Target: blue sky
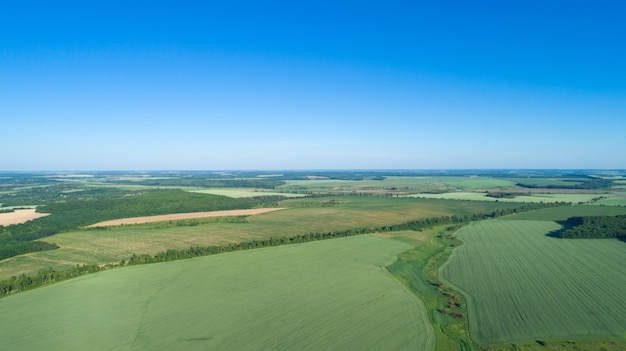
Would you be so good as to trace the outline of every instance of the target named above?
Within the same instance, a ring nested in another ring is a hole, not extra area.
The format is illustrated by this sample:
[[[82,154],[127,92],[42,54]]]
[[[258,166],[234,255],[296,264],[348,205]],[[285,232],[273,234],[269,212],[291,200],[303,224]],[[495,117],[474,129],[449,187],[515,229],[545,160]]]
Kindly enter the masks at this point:
[[[163,1],[13,1],[0,3],[0,130],[3,149],[0,170],[112,170],[331,169],[534,168],[626,168],[626,44],[626,2],[615,1],[339,2],[257,1],[185,2]]]

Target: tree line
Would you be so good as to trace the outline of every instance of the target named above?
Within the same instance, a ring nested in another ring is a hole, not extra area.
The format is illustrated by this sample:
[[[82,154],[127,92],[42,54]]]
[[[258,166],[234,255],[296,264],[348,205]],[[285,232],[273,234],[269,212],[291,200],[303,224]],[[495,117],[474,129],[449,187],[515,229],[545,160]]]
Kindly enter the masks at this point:
[[[613,181],[609,179],[598,178],[592,177],[586,177],[579,180],[572,180],[566,179],[562,181],[567,182],[583,182],[580,184],[573,184],[569,185],[561,184],[541,185],[537,184],[527,184],[519,182],[515,185],[526,188],[536,188],[559,189],[566,189],[587,190],[602,189],[609,188],[613,185]]]
[[[559,236],[563,238],[619,238],[626,241],[626,215],[618,215],[616,216],[579,216],[571,217],[566,220],[567,229],[560,232]]]

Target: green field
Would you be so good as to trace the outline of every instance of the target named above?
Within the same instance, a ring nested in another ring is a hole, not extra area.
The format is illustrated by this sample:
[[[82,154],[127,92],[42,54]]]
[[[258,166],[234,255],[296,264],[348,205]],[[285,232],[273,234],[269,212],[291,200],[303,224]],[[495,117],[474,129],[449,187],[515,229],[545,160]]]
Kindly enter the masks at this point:
[[[461,200],[482,201],[515,202],[538,203],[543,203],[566,202],[571,203],[588,202],[603,195],[593,194],[561,193],[553,193],[545,194],[537,193],[530,195],[515,196],[514,198],[497,198],[487,196],[487,193],[477,192],[450,192],[452,193],[430,194],[423,194],[405,195],[408,197],[426,198],[435,199],[448,199]]]
[[[617,240],[583,239],[571,240],[551,238],[545,235],[561,227],[553,221],[539,221],[487,220],[474,223],[460,230],[456,235],[466,243],[455,250],[447,263],[440,270],[441,276],[465,294],[468,304],[470,333],[476,341],[486,344],[496,344],[577,338],[623,338],[626,333],[626,306],[623,302],[626,289],[626,244]]]
[[[94,274],[1,299],[0,349],[5,350],[175,350],[257,349],[282,350],[433,350],[434,334],[420,301],[390,276],[382,266],[392,262],[393,256],[410,247],[400,241],[365,235],[355,237],[225,254],[181,261],[123,268]]]

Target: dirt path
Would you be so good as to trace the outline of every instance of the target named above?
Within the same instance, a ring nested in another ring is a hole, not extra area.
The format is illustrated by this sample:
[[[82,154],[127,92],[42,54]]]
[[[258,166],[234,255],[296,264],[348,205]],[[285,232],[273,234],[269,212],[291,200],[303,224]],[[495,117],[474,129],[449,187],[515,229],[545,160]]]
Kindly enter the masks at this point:
[[[12,212],[6,213],[0,213],[0,225],[5,226],[27,222],[27,221],[42,217],[49,215],[45,213],[36,213],[34,209],[19,209]]]
[[[152,216],[128,218],[99,222],[87,227],[97,227],[112,226],[126,224],[139,224],[172,220],[178,220],[213,217],[228,216],[236,216],[253,215],[275,211],[285,209],[283,208],[260,208],[256,209],[252,209],[230,210],[218,211],[202,212],[182,213]]]

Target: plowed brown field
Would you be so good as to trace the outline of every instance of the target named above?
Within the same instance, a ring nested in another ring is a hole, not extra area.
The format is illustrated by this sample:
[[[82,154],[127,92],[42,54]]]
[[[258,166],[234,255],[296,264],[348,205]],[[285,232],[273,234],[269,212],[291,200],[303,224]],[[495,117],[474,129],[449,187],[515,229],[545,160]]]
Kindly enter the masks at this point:
[[[41,217],[49,215],[45,213],[36,213],[34,209],[19,209],[21,210],[16,210],[12,212],[6,213],[0,213],[0,225],[5,226],[22,223]]]

